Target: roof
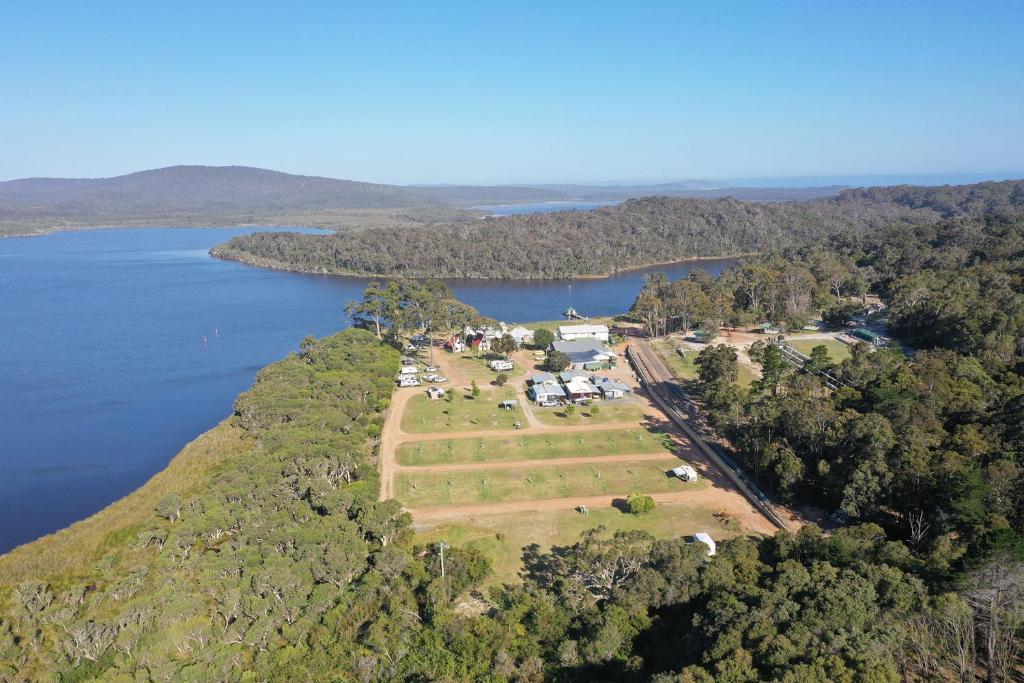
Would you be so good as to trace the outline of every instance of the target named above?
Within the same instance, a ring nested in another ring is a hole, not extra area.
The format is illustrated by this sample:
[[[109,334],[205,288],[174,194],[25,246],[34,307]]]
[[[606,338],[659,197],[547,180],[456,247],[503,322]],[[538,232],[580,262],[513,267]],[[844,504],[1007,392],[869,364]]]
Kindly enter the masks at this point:
[[[565,385],[569,393],[589,393],[593,394],[598,392],[597,387],[584,377],[574,377]]]
[[[546,372],[540,372],[532,375],[530,379],[531,384],[537,384],[545,382],[554,382],[556,378],[553,374]]]
[[[631,391],[629,386],[620,381],[608,378],[602,378],[597,382],[597,386],[603,390],[617,390],[625,392]]]
[[[535,396],[541,394],[549,396],[557,396],[562,397],[566,396],[566,392],[562,386],[555,382],[542,382],[544,383],[535,384],[531,389],[534,393]]]
[[[855,335],[865,339],[876,340],[881,336],[865,328],[858,328],[852,333]]]
[[[552,350],[569,354],[590,351],[594,351],[611,354],[612,352],[607,350],[603,343],[595,337],[568,341],[554,341],[551,346]]]
[[[559,336],[566,334],[585,336],[595,336],[599,334],[609,334],[609,328],[605,325],[582,324],[578,325],[566,325],[557,327]]]
[[[573,370],[572,369],[558,373],[558,377],[563,383],[567,383],[576,377],[587,377],[587,373],[579,370]]]

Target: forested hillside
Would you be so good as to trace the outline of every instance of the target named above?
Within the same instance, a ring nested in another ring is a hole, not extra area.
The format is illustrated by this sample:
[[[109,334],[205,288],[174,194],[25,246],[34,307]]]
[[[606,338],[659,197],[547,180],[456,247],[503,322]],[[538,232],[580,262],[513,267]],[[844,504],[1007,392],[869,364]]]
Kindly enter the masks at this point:
[[[327,236],[267,233],[238,237],[212,251],[214,255],[251,264],[298,271],[380,276],[527,279],[609,274],[627,268],[700,256],[717,256],[755,252],[830,238],[846,232],[859,233],[896,222],[924,225],[945,218],[1007,212],[1024,205],[1024,180],[937,188],[902,187],[843,192],[839,197],[799,202],[755,203],[729,199],[682,199],[655,197],[628,201],[618,206],[586,211],[535,214],[494,218],[466,223],[356,232]]]
[[[32,178],[0,182],[0,235],[10,232],[97,226],[141,226],[277,225],[348,226],[347,212],[370,212],[362,225],[380,224],[373,212],[416,209],[443,213],[451,221],[457,214],[440,202],[395,186],[329,178],[295,175],[251,167],[177,166],[107,178],[85,179]]]

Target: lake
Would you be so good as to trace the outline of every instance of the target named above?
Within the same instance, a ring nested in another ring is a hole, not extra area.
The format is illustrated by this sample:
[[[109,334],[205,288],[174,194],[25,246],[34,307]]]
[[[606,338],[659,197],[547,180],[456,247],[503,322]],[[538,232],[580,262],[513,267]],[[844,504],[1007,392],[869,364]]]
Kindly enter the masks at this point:
[[[207,252],[214,245],[253,230],[147,228],[61,232],[37,237],[0,240],[0,552],[86,517],[140,486],[188,442],[229,415],[235,396],[249,387],[261,367],[294,351],[304,335],[326,335],[346,326],[344,303],[360,297],[367,279],[283,273],[212,259]],[[716,275],[735,260],[718,259],[629,272],[604,279],[535,282],[451,281],[455,293],[485,314],[510,323],[557,318],[568,305],[591,317],[622,312],[630,306],[646,272],[663,269],[675,280],[696,265]]]
[[[477,206],[472,208],[480,211],[484,211],[493,216],[502,216],[575,210],[588,210],[608,206],[613,206],[622,202],[616,200],[602,200],[598,201],[557,201],[538,203],[497,205]]]

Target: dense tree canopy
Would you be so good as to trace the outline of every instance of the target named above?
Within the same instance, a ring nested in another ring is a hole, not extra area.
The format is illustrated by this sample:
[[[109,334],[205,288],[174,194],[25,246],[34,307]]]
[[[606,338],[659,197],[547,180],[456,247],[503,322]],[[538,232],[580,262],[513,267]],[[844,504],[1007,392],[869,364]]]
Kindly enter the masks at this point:
[[[800,202],[753,203],[730,199],[691,199],[655,197],[627,201],[621,205],[588,211],[544,213],[485,219],[473,223],[359,231],[320,236],[291,233],[260,233],[238,237],[212,250],[215,255],[258,265],[307,272],[429,278],[491,278],[528,279],[614,273],[621,269],[700,256],[718,256],[755,252],[827,238],[845,232],[860,232],[899,221],[915,224],[931,224],[943,218],[1006,212],[1024,203],[1024,182],[1006,182],[936,188],[902,187],[846,191],[837,197]],[[832,288],[846,285],[839,276]],[[789,297],[785,302],[791,306],[800,301]],[[796,280],[789,287],[800,288]]]

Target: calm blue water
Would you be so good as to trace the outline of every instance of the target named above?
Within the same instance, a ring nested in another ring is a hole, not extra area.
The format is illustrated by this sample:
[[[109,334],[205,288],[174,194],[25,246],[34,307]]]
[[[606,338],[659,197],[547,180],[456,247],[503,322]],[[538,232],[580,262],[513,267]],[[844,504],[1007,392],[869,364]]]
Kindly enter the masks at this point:
[[[575,210],[588,210],[600,207],[618,205],[621,201],[604,200],[587,202],[563,201],[525,204],[493,205],[472,207],[478,210],[485,211],[494,216],[502,216],[535,213],[542,213]]]
[[[346,326],[343,305],[360,296],[367,280],[282,273],[211,259],[206,252],[212,246],[251,229],[161,229],[151,228],[57,233],[40,237],[0,239],[0,552],[70,524],[132,491],[160,469],[185,444],[229,415],[235,396],[249,387],[259,368],[293,351],[305,335],[325,335]],[[509,322],[557,318],[569,304],[589,316],[623,312],[631,304],[646,271],[633,271],[606,280],[523,282],[452,281],[455,293],[487,315]],[[701,261],[700,267],[717,274],[733,260]],[[690,271],[688,263],[662,268],[676,278]]]

